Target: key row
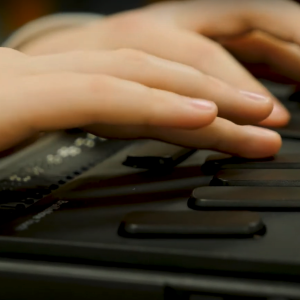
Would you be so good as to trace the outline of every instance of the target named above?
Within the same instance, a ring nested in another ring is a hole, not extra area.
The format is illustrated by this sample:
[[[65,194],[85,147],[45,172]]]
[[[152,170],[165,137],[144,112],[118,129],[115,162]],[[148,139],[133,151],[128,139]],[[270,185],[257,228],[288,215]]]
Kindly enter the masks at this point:
[[[208,158],[201,169],[207,174],[214,174],[209,186],[198,187],[192,193],[188,201],[189,211],[154,211],[134,212],[125,216],[119,227],[119,235],[132,238],[181,238],[220,237],[224,238],[239,237],[251,237],[265,234],[266,227],[257,211],[294,211],[300,209],[300,154],[294,154],[290,155],[279,155],[275,157],[261,160],[250,160],[222,155],[212,156]],[[145,161],[150,161],[149,157]]]

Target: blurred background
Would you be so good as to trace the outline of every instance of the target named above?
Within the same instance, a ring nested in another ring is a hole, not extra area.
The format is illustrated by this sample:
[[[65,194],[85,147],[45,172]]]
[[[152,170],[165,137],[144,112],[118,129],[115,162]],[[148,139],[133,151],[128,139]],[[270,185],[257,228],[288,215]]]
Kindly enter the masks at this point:
[[[54,13],[63,12],[94,12],[106,14],[109,14],[146,5],[152,2],[164,1],[162,0],[74,0],[2,0],[0,6],[0,41],[2,41],[14,31],[26,23],[42,16]]]

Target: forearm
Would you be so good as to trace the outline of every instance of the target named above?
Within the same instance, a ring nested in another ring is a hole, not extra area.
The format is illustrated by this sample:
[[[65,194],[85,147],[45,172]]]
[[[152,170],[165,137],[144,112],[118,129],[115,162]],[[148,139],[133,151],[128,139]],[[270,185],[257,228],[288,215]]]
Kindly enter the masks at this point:
[[[78,48],[78,41],[81,35],[85,33],[85,26],[94,21],[102,17],[102,15],[82,13],[75,13],[73,14],[58,14],[47,16],[31,22],[25,25],[14,33],[11,37],[6,40],[2,46],[16,49],[25,53],[32,55],[51,53],[58,53],[74,50],[74,48]],[[83,42],[82,48],[83,50],[85,46]]]

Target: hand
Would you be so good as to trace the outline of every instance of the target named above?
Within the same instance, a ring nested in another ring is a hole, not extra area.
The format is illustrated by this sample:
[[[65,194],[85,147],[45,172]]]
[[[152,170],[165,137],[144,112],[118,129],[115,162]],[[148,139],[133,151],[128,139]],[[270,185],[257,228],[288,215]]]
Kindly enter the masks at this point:
[[[267,95],[273,99],[275,105],[272,114],[261,124],[273,127],[282,126],[288,123],[290,117],[288,112],[282,106],[228,51],[242,62],[259,63],[265,63],[278,72],[295,80],[300,80],[300,35],[298,31],[299,26],[300,10],[299,5],[291,1],[279,0],[253,0],[249,1],[231,0],[195,0],[192,1],[160,3],[138,10],[123,13],[102,19],[83,27],[50,34],[28,45],[21,50],[34,55],[38,54],[60,52],[78,49],[91,50],[127,48],[139,49],[152,55],[191,66],[206,74],[219,79],[239,89]]]
[[[10,49],[0,48],[0,96],[1,106],[0,129],[0,151],[7,149],[41,132],[77,127],[83,127],[89,131],[105,137],[132,138],[148,137],[197,148],[210,148],[247,157],[263,157],[272,155],[277,152],[281,145],[280,137],[274,132],[256,127],[238,125],[230,121],[243,124],[257,122],[265,118],[273,110],[270,99],[233,88],[191,67],[133,50],[127,50],[78,52],[32,57]],[[218,105],[220,118],[216,118]]]

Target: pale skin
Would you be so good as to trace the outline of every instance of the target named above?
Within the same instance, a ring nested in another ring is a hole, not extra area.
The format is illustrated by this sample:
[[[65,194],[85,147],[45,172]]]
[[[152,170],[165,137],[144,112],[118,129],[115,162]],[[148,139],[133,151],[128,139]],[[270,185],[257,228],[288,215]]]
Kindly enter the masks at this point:
[[[242,61],[267,63],[278,72],[296,81],[300,79],[300,35],[299,30],[300,6],[293,2],[281,0],[254,0],[250,1],[232,0],[195,0],[193,1],[163,3],[97,20],[85,26],[54,32],[24,46],[21,53],[10,49],[2,49],[0,55],[1,73],[0,78],[1,86],[0,95],[2,111],[0,133],[8,138],[0,142],[0,150],[6,149],[39,132],[76,127],[81,127],[100,136],[119,138],[152,138],[190,147],[207,148],[250,158],[266,157],[277,153],[281,145],[281,139],[275,132],[253,126],[259,123],[270,126],[282,126],[289,122],[289,114],[283,107],[229,52]]]

